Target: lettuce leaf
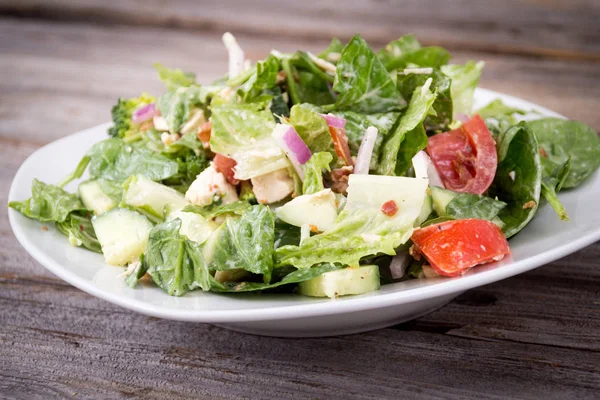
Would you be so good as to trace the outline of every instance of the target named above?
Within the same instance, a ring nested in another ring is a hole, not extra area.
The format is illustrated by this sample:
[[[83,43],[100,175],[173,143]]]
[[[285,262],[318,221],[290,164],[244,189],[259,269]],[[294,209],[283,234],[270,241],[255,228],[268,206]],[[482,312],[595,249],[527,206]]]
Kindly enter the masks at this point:
[[[301,104],[293,106],[290,113],[289,121],[299,135],[310,149],[312,153],[325,152],[329,152],[332,156],[332,160],[337,160],[337,156],[335,152],[333,142],[328,125],[324,118],[314,111]]]
[[[203,106],[207,98],[207,94],[199,85],[194,85],[187,87],[181,86],[174,90],[167,92],[160,97],[158,101],[158,108],[166,122],[170,132],[176,133],[180,131],[181,127],[188,121],[193,111]]]
[[[414,223],[421,211],[428,183],[425,179],[352,174],[349,179],[348,198],[345,208],[339,215],[333,228],[327,231],[304,240],[300,246],[282,246],[276,250],[276,266],[292,265],[297,268],[308,268],[314,265],[329,262],[358,267],[361,258],[381,253],[395,255],[394,249],[408,240],[412,233]],[[381,211],[382,204],[390,200],[395,201],[401,208],[394,216],[388,216]]]
[[[312,155],[308,161],[304,166],[305,178],[304,176],[302,194],[313,194],[318,192],[324,190],[323,177],[323,170],[330,171],[330,164],[333,158],[330,153],[324,152],[320,152]]]
[[[394,81],[384,66],[369,46],[359,34],[351,39],[342,52],[341,57],[337,65],[335,80],[333,88],[338,94],[338,99],[330,110],[350,110],[360,113],[372,113],[396,111],[401,110],[406,104],[397,89]]]
[[[451,93],[453,101],[453,110],[454,116],[461,114],[471,115],[475,92],[484,64],[482,61],[476,62],[470,61],[463,65],[454,64],[441,66],[441,71],[452,79]]]
[[[235,175],[236,179],[245,180],[284,168],[289,165],[284,153],[271,136],[275,123],[270,110],[260,110],[256,105],[248,104],[244,105],[223,105],[212,109],[212,131],[210,141],[211,151],[222,154],[232,158],[237,162]]]
[[[420,49],[421,45],[414,35],[410,34],[407,34],[389,43],[377,53],[378,57],[385,66],[394,62],[394,60],[402,59],[410,53]]]
[[[178,68],[169,68],[159,63],[155,63],[153,64],[159,75],[160,80],[164,83],[168,91],[175,90],[181,87],[188,87],[195,84],[195,79],[196,77],[194,73],[185,72]]]
[[[336,65],[339,60],[342,51],[345,46],[338,38],[334,37],[331,41],[328,47],[317,55],[318,57],[327,61]]]
[[[393,175],[395,174],[399,151],[402,143],[409,132],[414,132],[415,135],[419,135],[419,131],[414,131],[423,121],[430,112],[437,95],[430,90],[431,78],[429,78],[424,85],[416,88],[413,93],[406,113],[402,116],[394,132],[386,137],[380,157],[377,173],[381,175]]]
[[[214,237],[208,240],[215,243],[214,256],[209,268],[221,271],[236,269],[242,269],[257,274],[262,274],[265,284],[270,282],[273,265],[274,241],[274,215],[266,205],[256,205],[251,207],[240,217],[228,217],[224,223],[213,233]]]

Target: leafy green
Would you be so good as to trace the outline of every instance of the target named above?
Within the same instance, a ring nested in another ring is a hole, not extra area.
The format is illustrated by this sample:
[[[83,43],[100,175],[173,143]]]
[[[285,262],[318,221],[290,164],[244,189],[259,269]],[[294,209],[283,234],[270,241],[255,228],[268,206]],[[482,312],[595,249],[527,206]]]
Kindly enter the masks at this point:
[[[180,296],[193,289],[200,288],[206,291],[210,289],[211,277],[207,266],[202,254],[202,247],[179,233],[181,225],[181,219],[175,219],[155,226],[150,232],[148,245],[144,257],[144,262],[147,266],[148,271],[155,283],[169,295]]]
[[[389,43],[377,53],[378,57],[385,66],[389,64],[391,65],[398,60],[402,59],[412,52],[420,49],[421,45],[414,35],[410,34],[407,34]]]
[[[195,153],[192,151],[188,150],[178,154],[173,160],[177,163],[178,166],[177,173],[162,181],[162,183],[175,189],[180,192],[185,193],[196,178],[197,176],[209,166],[209,161],[204,152]]]
[[[217,292],[243,292],[264,290],[271,289],[282,286],[282,285],[295,284],[315,278],[325,273],[337,270],[342,268],[342,265],[328,264],[324,264],[310,268],[296,270],[286,275],[280,280],[274,283],[244,282],[239,283],[229,282],[214,284],[211,290]]]
[[[330,164],[333,159],[330,153],[324,152],[317,153],[314,153],[304,166],[305,177],[304,175],[302,194],[313,194],[323,190],[324,189],[323,178],[323,170],[330,171]]]
[[[159,99],[158,104],[158,108],[162,116],[166,120],[169,131],[175,133],[180,132],[180,130],[187,121],[191,117],[192,113],[202,107],[206,101],[206,94],[199,85],[193,85],[188,87],[182,86],[174,90],[164,93]]]
[[[378,156],[380,147],[384,139],[394,126],[400,116],[399,112],[364,114],[358,113],[351,111],[335,111],[333,114],[346,120],[345,131],[348,138],[348,143],[352,154],[356,155],[359,149],[366,131],[368,127],[372,126],[378,129],[378,133],[373,152],[373,156],[371,162],[370,169],[375,170],[378,164]]]
[[[538,143],[536,137],[526,122],[521,122],[500,135],[497,143],[498,155],[498,165],[494,181],[489,191],[490,197],[496,197],[508,205],[497,214],[505,224],[503,229],[507,238],[517,234],[532,219],[536,212],[539,204],[541,190],[542,172]]]
[[[275,249],[284,246],[288,245],[292,245],[297,246],[300,242],[300,228],[286,223],[279,219],[276,219],[275,222],[274,241],[274,245]]]
[[[402,141],[398,152],[395,169],[395,175],[400,176],[405,174],[412,165],[412,159],[418,152],[426,148],[428,143],[428,137],[425,131],[423,124],[418,124],[413,130],[406,133]]]
[[[85,211],[85,208],[76,194],[72,194],[65,191],[59,187],[42,182],[34,178],[32,185],[32,197],[22,202],[16,201],[11,201],[8,206],[18,211],[27,217],[43,222],[64,222],[73,211]]]
[[[215,242],[214,257],[210,265],[211,269],[220,270],[243,269],[256,274],[262,274],[265,284],[270,282],[273,265],[274,239],[274,215],[266,205],[256,205],[251,207],[240,217],[228,217],[215,233]]]
[[[70,213],[64,221],[56,223],[58,230],[69,237],[69,242],[75,246],[82,246],[90,250],[98,253],[102,253],[101,246],[97,238],[91,222],[91,213],[84,211],[75,211]]]
[[[264,60],[257,62],[248,80],[244,82],[242,86],[238,89],[238,93],[241,95],[242,101],[247,102],[262,95],[267,90],[273,88],[276,84],[277,76],[280,66],[279,60],[275,56],[271,55]]]
[[[481,118],[485,119],[490,118],[496,118],[498,117],[516,114],[527,114],[524,110],[510,106],[506,104],[500,99],[495,99],[487,105],[477,111]]]
[[[159,63],[154,63],[154,66],[157,71],[159,75],[160,80],[164,83],[168,91],[180,89],[178,88],[182,87],[188,87],[195,84],[195,73],[185,72],[180,69],[176,68],[168,68],[163,65]]]
[[[541,185],[542,194],[546,200],[553,208],[561,220],[569,220],[566,210],[556,195],[562,188],[569,175],[571,163],[568,157],[566,161],[557,161],[552,159],[548,154],[547,157],[540,157],[543,169],[542,186]]]
[[[562,187],[566,188],[574,188],[578,186],[592,174],[600,165],[600,139],[594,130],[582,122],[565,120],[557,118],[546,118],[529,122],[529,126],[536,136],[542,149],[551,157],[564,163],[566,159],[570,158],[570,170]]]
[[[470,61],[463,65],[454,64],[441,66],[441,71],[452,79],[451,91],[454,116],[460,113],[470,115],[472,110],[475,89],[478,83],[484,64],[482,61],[478,62]]]
[[[223,105],[212,109],[212,129],[210,143],[212,151],[232,158],[237,162],[236,169],[236,178],[244,180],[288,167],[288,162],[283,152],[270,135],[276,125],[270,110],[259,110],[256,105],[248,104],[246,105]]]
[[[447,64],[451,57],[448,51],[440,47],[433,46],[429,47],[421,48],[407,53],[402,56],[392,59],[385,64],[386,68],[390,71],[398,69],[401,69],[413,66],[439,68]]]
[[[334,64],[337,64],[341,55],[341,53],[345,45],[337,38],[334,37],[331,41],[328,47],[317,55],[318,57]]]
[[[337,156],[335,152],[329,127],[325,119],[317,113],[301,105],[294,105],[291,110],[289,121],[309,148],[312,153],[323,152],[330,152],[333,160],[337,160]]]
[[[144,262],[144,254],[141,254],[138,262],[132,271],[127,275],[125,279],[125,283],[130,287],[135,288],[140,279],[146,274],[148,270],[148,266],[146,262]]]
[[[406,104],[397,89],[394,81],[380,61],[362,37],[355,35],[343,50],[336,69],[336,75],[333,89],[338,93],[338,99],[332,109],[339,110],[350,110],[360,113],[371,113],[395,111],[401,110]]]
[[[108,130],[109,135],[115,138],[131,138],[136,136],[139,131],[139,126],[132,121],[133,112],[138,108],[157,101],[154,97],[144,93],[140,97],[136,97],[127,99],[123,98],[119,98],[117,104],[112,108],[111,112],[113,124]]]
[[[131,175],[142,174],[152,180],[157,181],[169,178],[178,172],[178,163],[145,147],[129,145],[120,139],[106,139],[93,145],[77,166],[75,171],[64,179],[59,186],[63,186],[72,180],[80,178],[87,167],[91,179],[103,178],[114,181],[123,182]]]
[[[185,212],[191,212],[199,214],[207,219],[212,219],[218,216],[227,214],[236,215],[243,215],[251,206],[248,202],[244,201],[236,201],[228,204],[215,203],[205,206],[192,205],[192,204],[186,206],[182,211]]]
[[[386,137],[380,158],[377,173],[381,175],[393,175],[395,174],[399,151],[402,143],[408,133],[414,131],[423,121],[430,112],[432,105],[436,98],[436,94],[430,91],[431,80],[429,78],[424,85],[415,89],[405,114],[400,119],[398,125],[393,133]],[[419,143],[419,140],[410,139],[411,142]],[[416,135],[421,134],[417,130]]]
[[[437,97],[433,105],[433,109],[436,115],[429,115],[425,120],[426,130],[435,131],[447,131],[453,119],[453,105],[451,91],[452,80],[438,69],[432,69],[431,74],[401,73],[398,74],[397,85],[403,97],[410,100],[412,94],[417,87],[421,86],[430,78],[432,77],[431,90],[437,92]]]
[[[479,219],[492,220],[497,216],[499,212],[507,206],[507,203],[486,196],[467,193],[460,193],[450,201],[450,202],[446,207],[447,216],[457,219],[468,219],[472,218]]]

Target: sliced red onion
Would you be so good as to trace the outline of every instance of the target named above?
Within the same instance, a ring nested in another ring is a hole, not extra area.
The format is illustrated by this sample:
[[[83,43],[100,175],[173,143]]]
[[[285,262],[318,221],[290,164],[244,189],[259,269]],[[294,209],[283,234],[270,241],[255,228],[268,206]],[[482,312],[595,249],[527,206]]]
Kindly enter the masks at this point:
[[[320,114],[326,121],[329,126],[332,127],[342,129],[345,127],[346,121],[344,118],[338,117],[330,113],[328,114]]]
[[[410,256],[408,252],[402,251],[397,254],[397,255],[393,257],[389,268],[391,273],[392,279],[399,279],[403,277],[410,262]]]
[[[359,149],[357,157],[355,163],[353,173],[356,174],[368,174],[375,143],[377,138],[378,133],[378,129],[374,127],[369,126],[366,131]]]
[[[429,180],[429,186],[435,186],[439,187],[444,188],[442,180],[435,166],[426,152],[420,150],[412,159],[412,163],[416,178],[421,178]]]
[[[456,120],[463,122],[467,122],[469,121],[469,117],[465,114],[461,113],[457,113],[455,117],[456,117]]]
[[[298,173],[301,179],[303,179],[304,175],[302,166],[309,160],[312,154],[309,148],[291,125],[281,124],[277,124],[272,133],[272,136],[285,153]]]
[[[132,121],[137,124],[144,122],[151,119],[155,116],[159,114],[154,103],[150,103],[135,110],[132,115]]]

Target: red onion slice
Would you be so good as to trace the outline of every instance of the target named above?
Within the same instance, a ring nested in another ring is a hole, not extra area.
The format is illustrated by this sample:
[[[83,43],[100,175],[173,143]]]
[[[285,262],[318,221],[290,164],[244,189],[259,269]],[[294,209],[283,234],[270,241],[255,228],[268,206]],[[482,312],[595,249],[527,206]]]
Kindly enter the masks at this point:
[[[146,121],[151,119],[155,116],[159,114],[154,103],[149,103],[135,110],[132,115],[132,122],[139,124]]]
[[[272,137],[276,140],[277,143],[282,149],[298,173],[301,179],[303,179],[304,175],[302,166],[309,160],[312,155],[311,151],[293,127],[294,126],[283,124],[277,124],[272,133]]]
[[[378,129],[374,127],[369,126],[366,131],[359,149],[354,168],[353,173],[358,174],[368,174],[375,143],[377,138],[378,133]]]
[[[329,126],[335,128],[342,129],[345,127],[346,121],[344,118],[338,117],[330,113],[328,114],[320,114],[326,121]]]

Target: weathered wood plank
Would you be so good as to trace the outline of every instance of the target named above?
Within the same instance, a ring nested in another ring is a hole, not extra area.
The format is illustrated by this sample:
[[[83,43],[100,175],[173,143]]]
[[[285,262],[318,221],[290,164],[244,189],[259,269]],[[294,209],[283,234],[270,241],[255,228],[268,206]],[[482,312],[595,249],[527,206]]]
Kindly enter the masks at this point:
[[[417,33],[425,42],[478,51],[595,59],[600,59],[600,33],[597,28],[597,21],[600,15],[600,4],[593,0],[572,0],[568,2],[511,0],[499,2],[477,2],[465,0],[446,0],[442,4],[435,0],[410,0],[386,2],[367,0],[340,3],[335,0],[327,0],[311,3],[288,0],[259,0],[249,1],[229,0],[216,2],[210,1],[176,0],[166,4],[160,1],[139,2],[134,0],[105,1],[100,3],[93,0],[61,0],[50,3],[38,0],[1,0],[0,11],[9,15],[50,19],[157,26],[220,32],[225,31],[274,37],[283,36],[319,40],[335,35],[346,39],[356,33],[361,33],[371,41],[382,44],[393,38],[409,32]]]
[[[155,61],[197,72],[199,82],[208,82],[222,75],[226,68],[226,56],[219,35],[149,28],[114,27],[110,29],[89,25],[27,22],[5,19],[0,21],[0,73],[5,78],[0,80],[2,94],[0,112],[0,137],[44,143],[110,119],[110,108],[118,96],[132,96],[144,91],[160,95],[163,89],[152,66]],[[487,63],[480,85],[525,98],[565,114],[571,118],[581,120],[600,130],[600,114],[596,113],[600,89],[600,68],[596,62],[577,62],[520,57],[509,57],[477,53],[456,51],[455,56],[457,63],[469,59],[484,59]],[[326,41],[310,42],[286,38],[272,38],[239,37],[250,58],[255,60],[264,57],[272,47],[289,52],[301,47],[316,50],[326,45]]]

